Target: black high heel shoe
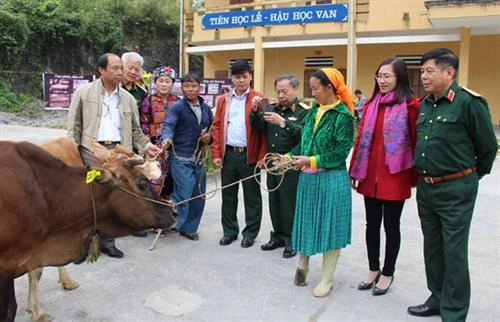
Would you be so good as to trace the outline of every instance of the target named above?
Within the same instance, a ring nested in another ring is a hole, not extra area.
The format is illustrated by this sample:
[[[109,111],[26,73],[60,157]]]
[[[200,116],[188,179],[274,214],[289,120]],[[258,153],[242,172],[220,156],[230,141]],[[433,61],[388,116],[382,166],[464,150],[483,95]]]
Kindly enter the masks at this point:
[[[381,271],[379,270],[375,278],[371,283],[367,283],[363,281],[359,283],[358,288],[358,290],[368,290],[372,288],[374,284],[376,284],[378,281],[381,274]]]
[[[392,284],[394,280],[394,276],[395,275],[391,276],[390,284],[384,289],[379,288],[375,285],[372,291],[372,295],[376,296],[381,295],[382,295],[386,294]]]

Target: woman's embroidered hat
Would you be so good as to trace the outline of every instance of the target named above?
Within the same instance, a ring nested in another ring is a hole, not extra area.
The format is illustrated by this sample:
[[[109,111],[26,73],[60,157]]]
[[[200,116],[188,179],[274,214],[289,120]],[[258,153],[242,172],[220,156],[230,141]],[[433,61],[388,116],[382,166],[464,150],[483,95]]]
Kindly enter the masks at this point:
[[[166,76],[173,80],[174,81],[175,81],[176,75],[176,73],[174,69],[170,66],[162,66],[155,68],[152,73],[153,82],[155,82],[157,79],[158,78],[162,76]]]

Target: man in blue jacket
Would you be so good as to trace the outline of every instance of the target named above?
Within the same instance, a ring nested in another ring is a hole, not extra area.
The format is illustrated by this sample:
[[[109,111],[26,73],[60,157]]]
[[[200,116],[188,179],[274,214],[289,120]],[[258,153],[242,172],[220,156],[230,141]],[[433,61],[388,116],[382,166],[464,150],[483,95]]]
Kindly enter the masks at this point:
[[[181,78],[181,86],[184,97],[178,101],[168,110],[165,124],[161,135],[163,149],[169,149],[171,171],[174,182],[174,191],[171,197],[174,204],[205,193],[206,189],[206,175],[203,158],[199,158],[200,152],[204,145],[210,144],[211,139],[210,128],[213,121],[213,116],[210,108],[199,95],[201,88],[201,77],[195,73],[188,73]],[[194,241],[199,239],[197,231],[204,208],[205,198],[197,198],[177,206],[177,227],[179,234]]]

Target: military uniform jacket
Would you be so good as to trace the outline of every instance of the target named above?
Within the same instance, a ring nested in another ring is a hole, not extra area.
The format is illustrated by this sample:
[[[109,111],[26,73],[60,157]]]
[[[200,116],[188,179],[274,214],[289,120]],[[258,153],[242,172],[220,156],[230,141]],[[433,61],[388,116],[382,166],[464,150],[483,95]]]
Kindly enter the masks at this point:
[[[140,109],[142,103],[145,98],[147,98],[147,90],[143,87],[140,85],[136,83],[132,83],[130,90],[126,88],[124,84],[122,82],[122,88],[129,92],[135,99],[137,104],[137,107]]]
[[[270,124],[263,119],[264,112],[260,111],[250,113],[250,122],[252,127],[260,131],[266,131],[268,144],[269,148],[269,152],[284,154],[300,143],[301,132],[305,122],[305,117],[307,114],[309,107],[298,99],[297,99],[289,106],[284,107],[278,104],[272,105],[272,111],[278,114],[285,119],[285,127],[282,129],[280,125]]]
[[[498,146],[492,124],[486,100],[479,95],[469,90],[460,87],[456,82],[442,96],[436,99],[432,94],[421,100],[419,116],[417,120],[417,140],[415,156],[415,166],[417,171],[424,176],[442,176],[458,172],[476,165],[479,178],[490,172],[497,152]]]

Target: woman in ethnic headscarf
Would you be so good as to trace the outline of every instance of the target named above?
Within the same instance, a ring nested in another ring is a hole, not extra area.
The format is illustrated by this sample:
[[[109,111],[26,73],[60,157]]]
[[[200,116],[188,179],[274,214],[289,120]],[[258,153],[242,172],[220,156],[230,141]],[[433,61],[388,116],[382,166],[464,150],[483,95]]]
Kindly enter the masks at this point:
[[[172,94],[172,90],[176,75],[175,70],[169,66],[161,66],[153,70],[152,79],[155,86],[155,92],[147,98],[143,100],[140,110],[140,123],[143,133],[150,138],[151,142],[161,148],[161,137],[162,129],[166,119],[167,111],[179,98]],[[154,181],[155,189],[162,198],[168,198],[173,190],[173,182],[171,177],[168,173],[168,163],[166,157],[163,152],[159,159],[162,172],[161,178]]]
[[[411,197],[411,188],[416,182],[417,174],[413,170],[413,157],[416,141],[416,120],[418,116],[418,101],[414,98],[409,83],[406,64],[401,59],[391,58],[382,62],[377,69],[375,75],[375,83],[373,93],[363,109],[363,116],[353,152],[349,173],[355,190],[364,196],[366,219],[366,242],[369,265],[369,274],[358,286],[358,290],[368,290],[372,288],[372,295],[382,295],[386,293],[393,281],[396,262],[400,246],[400,220],[405,200]],[[382,272],[380,268],[379,256],[380,250],[380,229],[383,218],[386,237],[385,258]]]
[[[351,198],[350,181],[347,173],[346,160],[353,143],[354,130],[352,113],[353,107],[353,100],[340,72],[333,68],[324,68],[313,73],[310,82],[312,93],[316,101],[308,113],[302,133],[301,142],[285,156],[293,159],[293,164],[302,169],[299,179],[294,223],[292,235],[292,245],[299,254],[299,262],[295,277],[295,285],[305,286],[309,265],[309,256],[323,253],[323,260],[321,280],[313,290],[313,296],[324,297],[329,294],[333,285],[333,276],[341,249],[351,243]]]

